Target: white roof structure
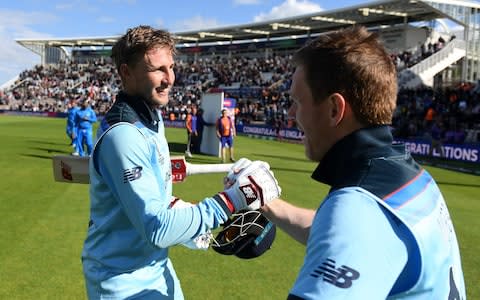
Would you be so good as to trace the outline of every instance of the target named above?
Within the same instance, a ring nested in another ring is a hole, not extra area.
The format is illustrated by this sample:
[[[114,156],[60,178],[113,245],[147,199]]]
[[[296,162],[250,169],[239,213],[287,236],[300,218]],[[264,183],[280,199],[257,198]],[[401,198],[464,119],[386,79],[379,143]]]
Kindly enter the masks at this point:
[[[219,42],[228,43],[257,40],[285,39],[318,34],[355,24],[360,24],[370,28],[379,28],[425,21],[432,21],[438,19],[448,19],[464,27],[464,37],[458,37],[467,41],[467,57],[472,65],[465,68],[471,70],[469,74],[465,74],[466,79],[475,80],[480,77],[480,3],[476,1],[462,0],[386,0],[372,2],[334,10],[323,11],[310,14],[262,22],[181,32],[172,32],[178,41],[178,45],[187,45],[196,46],[206,43],[214,43]],[[107,36],[105,37],[96,37],[33,39],[17,39],[16,42],[42,56],[42,62],[45,62],[46,49],[50,47],[70,47],[77,48],[89,46],[111,47],[120,36]]]

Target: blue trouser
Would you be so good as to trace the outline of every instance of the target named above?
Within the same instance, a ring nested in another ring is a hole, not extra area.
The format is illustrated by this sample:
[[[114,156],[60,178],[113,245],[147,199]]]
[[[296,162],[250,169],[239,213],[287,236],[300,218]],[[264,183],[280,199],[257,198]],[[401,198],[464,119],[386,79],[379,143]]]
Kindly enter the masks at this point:
[[[77,131],[77,151],[80,157],[81,156],[85,156],[84,148],[83,147],[85,143],[87,147],[87,155],[89,155],[92,153],[93,147],[92,132],[92,128],[85,129],[79,128]]]
[[[67,136],[71,139],[71,144],[76,146],[77,142],[76,143],[77,137],[77,129],[76,127],[72,125],[68,125],[66,128],[66,132]]]

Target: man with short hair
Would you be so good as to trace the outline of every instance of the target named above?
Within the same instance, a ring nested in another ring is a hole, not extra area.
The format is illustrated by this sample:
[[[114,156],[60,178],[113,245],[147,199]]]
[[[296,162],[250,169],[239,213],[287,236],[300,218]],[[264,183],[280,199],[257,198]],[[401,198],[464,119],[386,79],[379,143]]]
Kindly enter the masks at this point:
[[[369,32],[363,27],[350,27],[319,36],[294,54],[293,61],[296,67],[291,88],[292,105],[288,113],[289,117],[295,118],[304,135],[305,154],[308,158],[319,163],[312,175],[313,179],[332,187],[316,211],[298,207],[281,200],[273,201],[262,208],[263,213],[278,226],[307,248],[303,265],[287,299],[465,299],[465,288],[458,243],[445,201],[438,186],[429,173],[414,161],[404,144],[392,144],[393,138],[389,127],[396,106],[397,78],[395,67],[377,35]]]
[[[231,162],[235,162],[234,156],[233,139],[236,134],[235,126],[231,118],[228,114],[228,109],[222,109],[221,113],[221,117],[217,120],[216,125],[216,134],[220,141],[221,145],[221,158],[222,162],[226,162],[226,150],[229,149],[229,157]]]
[[[90,220],[82,254],[82,260],[88,299],[183,299],[183,292],[168,253],[169,247],[179,244],[195,249],[205,249],[208,245],[208,233],[210,229],[217,228],[228,219],[231,214],[243,209],[252,209],[262,203],[268,203],[279,196],[280,190],[267,163],[257,161],[247,167],[236,170],[239,176],[235,184],[195,204],[186,204],[172,196],[172,173],[168,143],[164,133],[164,125],[159,109],[168,103],[168,97],[175,80],[174,67],[175,41],[168,32],[147,26],[138,26],[127,31],[113,46],[112,56],[123,84],[123,88],[112,107],[103,118],[98,134],[98,139],[90,159],[89,171],[90,177]],[[252,187],[253,193],[248,199],[241,187]]]
[[[96,114],[94,110],[90,107],[90,99],[85,99],[80,102],[81,106],[76,112],[75,116],[75,120],[77,136],[77,145],[76,149],[79,156],[88,156],[92,153],[93,147],[93,125],[97,120]],[[85,151],[84,146],[86,146],[86,154]]]
[[[198,136],[197,125],[197,110],[196,106],[192,106],[190,111],[187,112],[187,115],[185,120],[185,124],[187,131],[187,148],[185,152],[186,156],[188,157],[192,157],[191,150],[192,152],[195,147],[196,137]]]
[[[66,133],[70,140],[70,143],[72,147],[76,150],[77,144],[76,139],[77,141],[77,133],[76,131],[77,129],[75,125],[75,117],[76,113],[78,110],[77,102],[74,98],[67,103],[67,116]]]

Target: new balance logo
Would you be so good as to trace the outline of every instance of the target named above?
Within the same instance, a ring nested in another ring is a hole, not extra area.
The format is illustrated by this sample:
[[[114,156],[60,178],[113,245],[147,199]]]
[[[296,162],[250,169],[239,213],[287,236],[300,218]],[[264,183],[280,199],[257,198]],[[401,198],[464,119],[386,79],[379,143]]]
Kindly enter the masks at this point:
[[[247,203],[251,203],[248,201],[253,201],[257,199],[258,197],[254,188],[250,185],[240,186],[241,193],[242,192],[247,200]]]
[[[141,170],[142,172],[142,167],[138,166],[131,169],[125,169],[123,175],[124,183],[130,182],[140,178],[142,175]]]
[[[346,289],[351,287],[354,280],[358,279],[360,276],[359,272],[347,266],[343,265],[337,269],[335,265],[335,261],[331,259],[328,259],[315,269],[310,275],[316,278],[322,277],[325,282],[332,284],[340,288],[344,288]]]

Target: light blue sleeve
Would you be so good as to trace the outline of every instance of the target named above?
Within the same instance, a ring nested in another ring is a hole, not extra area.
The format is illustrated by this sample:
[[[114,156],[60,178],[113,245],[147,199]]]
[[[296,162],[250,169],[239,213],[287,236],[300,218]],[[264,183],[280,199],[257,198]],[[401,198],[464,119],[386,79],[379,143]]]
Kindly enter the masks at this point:
[[[397,233],[401,230],[394,217],[378,204],[371,196],[364,193],[358,188],[345,188],[334,192],[323,202],[316,214],[308,240],[305,260],[294,286],[289,294],[292,299],[296,296],[306,299],[386,299],[389,293],[406,264],[408,256],[407,246],[403,242]]]
[[[101,142],[97,147],[98,154],[96,158],[99,162],[99,170],[103,178],[114,193],[126,215],[141,236],[156,246],[164,248],[188,241],[211,228],[216,228],[227,219],[227,215],[215,200],[211,198],[207,198],[195,206],[172,210],[168,208],[171,198],[171,187],[165,186],[172,183],[161,170],[167,166],[154,163],[152,158],[156,149],[135,126],[129,124],[116,126],[109,130],[103,137]],[[162,162],[170,167],[170,160]]]

